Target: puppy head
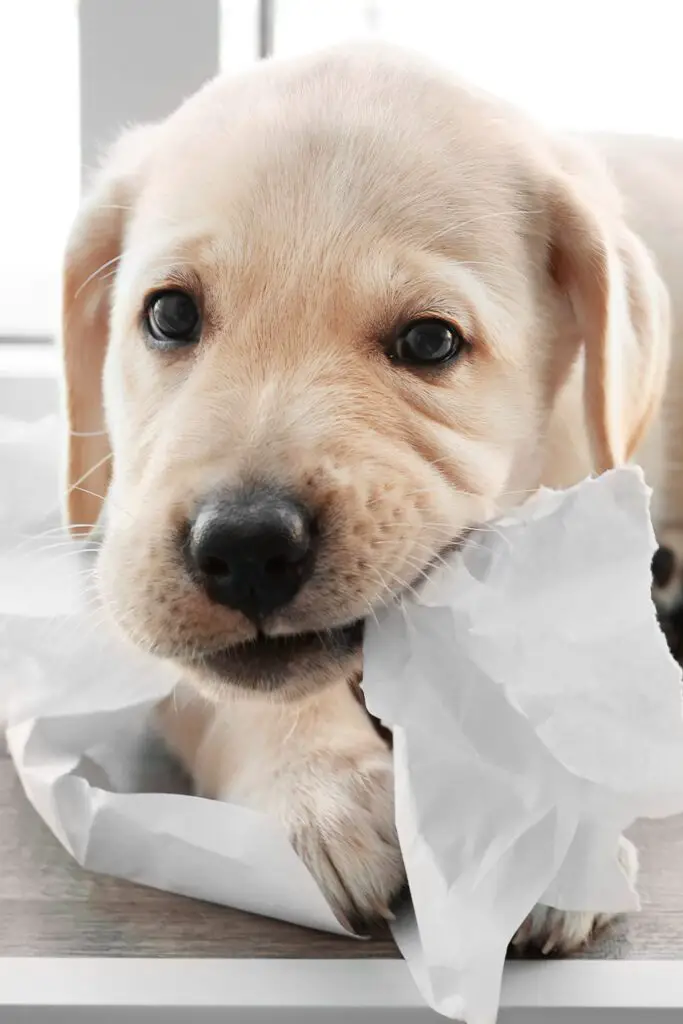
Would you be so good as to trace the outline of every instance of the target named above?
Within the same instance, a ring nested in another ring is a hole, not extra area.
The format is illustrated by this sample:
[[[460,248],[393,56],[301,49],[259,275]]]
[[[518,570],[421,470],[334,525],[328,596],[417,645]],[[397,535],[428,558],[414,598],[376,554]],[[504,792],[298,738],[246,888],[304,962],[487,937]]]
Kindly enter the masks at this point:
[[[101,593],[114,618],[135,642],[184,665],[197,679],[294,694],[352,673],[359,667],[360,622],[395,594],[420,580],[445,548],[538,485],[552,405],[582,347],[585,353],[587,418],[597,469],[623,461],[648,412],[651,395],[641,393],[625,413],[622,345],[651,346],[656,314],[632,318],[633,293],[650,296],[637,267],[627,273],[613,233],[621,228],[617,212],[600,220],[540,135],[517,116],[399,53],[363,48],[292,62],[268,62],[243,79],[217,79],[162,125],[138,129],[114,148],[74,228],[66,260],[64,350],[70,440],[68,517],[75,529],[88,529],[107,495],[106,532],[100,563]]]

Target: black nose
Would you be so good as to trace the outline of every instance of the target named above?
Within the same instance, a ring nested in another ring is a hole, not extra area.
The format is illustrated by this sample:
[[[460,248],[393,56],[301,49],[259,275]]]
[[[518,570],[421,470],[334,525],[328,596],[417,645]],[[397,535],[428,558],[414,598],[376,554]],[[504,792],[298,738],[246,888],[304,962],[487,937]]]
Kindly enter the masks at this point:
[[[192,572],[200,581],[211,600],[241,612],[256,623],[293,599],[313,569],[315,524],[306,510],[292,499],[263,490],[211,501],[200,509],[191,527],[187,552]]]

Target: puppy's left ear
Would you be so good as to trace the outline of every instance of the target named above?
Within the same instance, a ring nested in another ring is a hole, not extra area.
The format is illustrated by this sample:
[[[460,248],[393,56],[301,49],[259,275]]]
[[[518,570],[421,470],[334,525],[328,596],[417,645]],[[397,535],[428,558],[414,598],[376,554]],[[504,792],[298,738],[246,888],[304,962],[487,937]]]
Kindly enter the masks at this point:
[[[64,260],[61,351],[63,366],[64,400],[68,429],[65,517],[73,533],[87,533],[97,522],[109,484],[111,469],[111,455],[104,414],[102,379],[109,334],[110,301],[127,223],[133,209],[155,126],[142,126],[126,132],[111,149],[82,204],[70,235]]]
[[[657,410],[663,392],[669,356],[669,301],[667,291],[646,248],[624,223],[615,193],[590,197],[569,174],[553,183],[550,199],[551,231],[550,269],[556,282],[569,298],[584,351],[584,407],[595,472],[601,472],[629,461]]]

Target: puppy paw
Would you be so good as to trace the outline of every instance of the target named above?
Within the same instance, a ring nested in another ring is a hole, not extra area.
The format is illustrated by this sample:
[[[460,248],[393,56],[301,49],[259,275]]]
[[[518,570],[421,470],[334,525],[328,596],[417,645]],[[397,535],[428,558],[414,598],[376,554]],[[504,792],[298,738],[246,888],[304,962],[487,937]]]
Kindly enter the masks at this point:
[[[404,885],[404,872],[394,823],[393,800],[393,771],[391,755],[383,746],[373,750],[337,752],[325,750],[309,758],[292,779],[288,795],[280,805],[280,811],[294,847],[317,881],[331,906],[342,923],[361,929],[374,922],[391,917],[390,903]]]
[[[260,811],[280,823],[298,854],[310,871],[342,923],[360,928],[390,915],[390,903],[403,887],[404,873],[394,822],[392,754],[344,679],[304,699],[279,702],[232,692],[204,730],[190,769],[198,792],[207,797],[229,801]]]
[[[538,903],[518,930],[511,943],[512,948],[520,952],[530,949],[538,950],[543,954],[568,955],[581,951],[613,921],[616,915],[598,913],[571,911],[562,911]],[[619,845],[618,858],[623,871],[633,884],[637,876],[638,864],[636,850],[630,842],[622,837]]]
[[[652,574],[653,596],[658,607],[663,612],[669,612],[679,605],[683,596],[683,531],[672,529],[660,531],[657,538],[659,546],[653,557],[652,564]]]
[[[668,643],[671,653],[679,662],[683,663],[683,531],[666,531],[658,538],[660,545],[652,560],[652,595],[657,611],[660,624]]]
[[[543,954],[569,955],[580,951],[602,930],[607,926],[612,919],[610,915],[585,912],[562,911],[539,904],[532,911],[518,930],[511,943],[514,949],[521,952],[531,949],[539,951]]]

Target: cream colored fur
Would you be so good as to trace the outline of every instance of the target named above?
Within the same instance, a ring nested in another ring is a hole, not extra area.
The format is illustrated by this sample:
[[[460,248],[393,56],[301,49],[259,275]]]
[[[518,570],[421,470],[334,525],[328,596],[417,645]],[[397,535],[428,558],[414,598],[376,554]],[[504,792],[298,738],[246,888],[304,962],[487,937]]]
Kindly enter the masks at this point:
[[[666,530],[680,525],[682,462],[677,460],[680,359],[677,348],[661,419],[670,341],[668,294],[648,244],[675,299],[681,237],[680,146],[657,141],[554,139],[514,110],[397,49],[365,44],[296,60],[267,62],[243,77],[216,79],[164,123],[125,134],[106,161],[74,228],[66,262],[64,352],[71,431],[107,431],[97,438],[71,435],[68,517],[76,530],[94,523],[107,493],[105,541],[99,566],[103,603],[129,639],[187,667],[183,693],[160,712],[167,737],[204,794],[275,813],[344,920],[384,915],[403,878],[392,820],[391,757],[348,687],[362,668],[360,658],[301,665],[278,695],[246,692],[198,668],[191,653],[250,640],[254,628],[238,613],[211,604],[182,570],[177,535],[201,495],[255,475],[295,490],[323,516],[326,531],[315,575],[268,627],[272,635],[324,629],[363,616],[411,581],[462,531],[521,501],[542,482],[560,487],[641,454],[657,487],[657,515]],[[430,314],[456,323],[472,344],[467,356],[442,375],[427,375],[394,366],[383,356],[382,341],[402,322]],[[139,325],[149,290],[163,286],[190,289],[203,305],[205,330],[197,350],[168,357],[146,349]],[[600,918],[535,912],[518,939],[565,950],[584,942]]]

